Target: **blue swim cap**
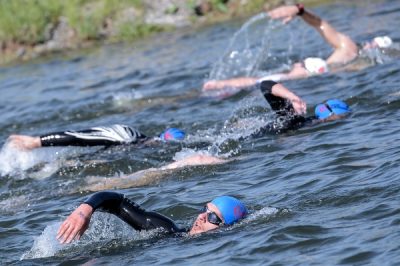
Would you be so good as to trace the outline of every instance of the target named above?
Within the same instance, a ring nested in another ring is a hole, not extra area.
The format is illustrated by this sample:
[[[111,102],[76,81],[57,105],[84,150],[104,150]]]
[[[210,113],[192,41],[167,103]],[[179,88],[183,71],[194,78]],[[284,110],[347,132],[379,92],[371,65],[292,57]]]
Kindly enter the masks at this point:
[[[221,213],[223,217],[224,223],[228,225],[232,225],[233,224],[247,215],[247,210],[244,204],[239,200],[233,197],[229,196],[222,196],[215,198],[211,203],[215,205]]]
[[[350,111],[348,105],[344,102],[340,100],[335,99],[331,99],[326,102],[327,103],[322,104],[318,104],[315,109],[315,116],[319,119],[325,119],[332,115],[333,114],[337,115],[341,115],[346,113]]]
[[[183,140],[185,136],[185,132],[179,129],[175,128],[167,128],[160,136],[160,138],[164,141],[172,141]]]

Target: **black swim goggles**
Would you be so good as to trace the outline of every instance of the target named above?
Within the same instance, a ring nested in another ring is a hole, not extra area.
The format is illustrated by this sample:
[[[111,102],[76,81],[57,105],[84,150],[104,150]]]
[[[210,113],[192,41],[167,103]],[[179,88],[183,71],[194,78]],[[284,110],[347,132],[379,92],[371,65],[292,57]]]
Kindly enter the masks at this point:
[[[327,108],[330,113],[328,117],[333,116],[331,115],[335,114],[332,109],[330,105],[328,103],[324,103],[325,107]]]
[[[224,222],[218,217],[216,213],[209,210],[206,204],[201,210],[201,213],[206,213],[207,215],[207,221],[210,223],[218,226]]]
[[[339,104],[328,104],[327,102],[325,103],[324,104],[326,108],[327,108],[330,113],[328,117],[330,117],[331,115],[335,115],[338,113],[333,110],[334,109],[340,109],[345,111],[346,112],[350,111],[347,109],[349,108],[344,108]]]

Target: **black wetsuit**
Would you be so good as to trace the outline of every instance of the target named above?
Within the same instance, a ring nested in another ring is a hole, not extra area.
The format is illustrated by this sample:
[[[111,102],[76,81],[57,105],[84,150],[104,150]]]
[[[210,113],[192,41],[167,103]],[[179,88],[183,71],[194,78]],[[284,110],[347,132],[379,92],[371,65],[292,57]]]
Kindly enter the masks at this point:
[[[258,136],[266,134],[277,134],[285,132],[289,130],[295,130],[300,128],[306,125],[310,125],[318,119],[314,116],[310,117],[306,117],[296,114],[294,109],[291,103],[286,99],[276,96],[272,94],[272,87],[278,83],[271,81],[267,80],[260,83],[260,89],[266,99],[276,114],[276,118],[273,122],[269,123],[263,127],[257,132],[252,136]]]
[[[77,131],[73,131],[55,132],[40,136],[42,147],[51,146],[93,146],[102,145],[107,146],[111,145],[128,144],[134,144],[140,142],[142,142],[148,138],[143,134],[137,130],[128,126],[116,124],[108,127],[96,127],[85,130]]]
[[[137,230],[147,230],[161,228],[170,233],[188,232],[188,229],[179,228],[172,220],[156,212],[150,212],[143,209],[137,204],[124,197],[124,195],[116,192],[99,192],[92,195],[89,199],[84,202],[89,205],[95,210],[98,209],[115,215]]]

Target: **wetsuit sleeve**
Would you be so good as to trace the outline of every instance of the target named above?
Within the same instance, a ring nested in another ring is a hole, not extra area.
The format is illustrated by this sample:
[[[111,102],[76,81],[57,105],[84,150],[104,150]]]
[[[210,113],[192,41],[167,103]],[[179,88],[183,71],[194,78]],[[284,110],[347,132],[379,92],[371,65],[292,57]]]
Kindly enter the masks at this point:
[[[135,129],[125,125],[114,125],[109,127],[95,127],[90,129],[78,131],[71,131],[57,132],[44,135],[40,136],[42,147],[50,146],[80,146],[115,145],[132,143],[136,143],[147,138],[144,134]]]
[[[168,232],[172,233],[185,232],[188,230],[178,228],[172,220],[156,212],[150,212],[143,209],[137,204],[124,197],[124,195],[116,192],[99,192],[92,195],[85,203],[90,205],[94,210],[99,209],[115,215],[137,230],[147,230],[151,229],[162,228]]]
[[[287,100],[283,98],[276,96],[272,94],[272,87],[279,83],[277,83],[273,81],[268,80],[260,82],[260,86],[261,92],[263,93],[264,97],[268,102],[273,110],[279,115],[286,115],[289,113],[293,114],[294,113],[294,109],[291,103]]]
[[[261,91],[273,110],[274,110],[277,116],[275,120],[262,128],[255,134],[252,136],[259,136],[263,135],[267,133],[271,133],[275,134],[282,133],[288,130],[294,130],[299,128],[305,125],[305,120],[304,116],[296,115],[293,107],[289,100],[276,96],[272,94],[272,87],[279,83],[273,81],[265,80],[260,83],[260,87]]]

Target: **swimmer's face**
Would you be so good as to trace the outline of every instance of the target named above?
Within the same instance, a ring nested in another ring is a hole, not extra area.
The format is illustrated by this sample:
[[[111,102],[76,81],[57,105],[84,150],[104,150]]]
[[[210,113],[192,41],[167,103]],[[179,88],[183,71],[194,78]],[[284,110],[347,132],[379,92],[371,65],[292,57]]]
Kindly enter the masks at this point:
[[[220,226],[215,224],[214,224],[209,221],[208,220],[207,215],[208,217],[209,213],[213,213],[218,217],[220,221],[223,221],[221,213],[215,205],[211,203],[207,203],[207,211],[200,213],[194,223],[189,233],[191,235],[199,234],[205,232],[216,229]]]
[[[324,119],[321,119],[321,121],[325,122],[332,121],[345,118],[346,116],[346,114],[339,115],[333,114],[328,117]]]

